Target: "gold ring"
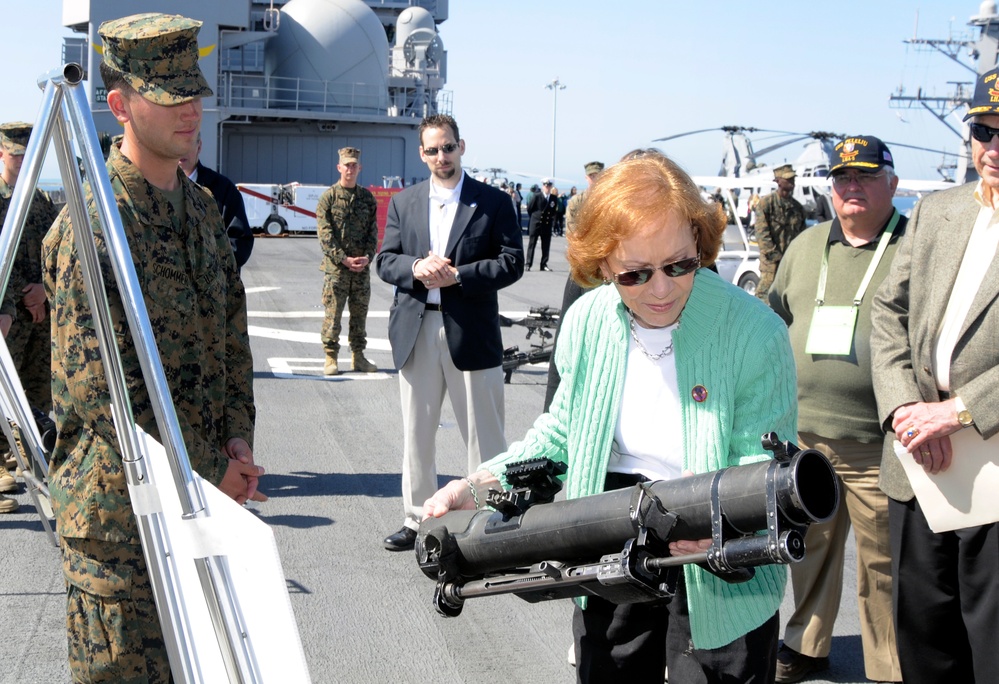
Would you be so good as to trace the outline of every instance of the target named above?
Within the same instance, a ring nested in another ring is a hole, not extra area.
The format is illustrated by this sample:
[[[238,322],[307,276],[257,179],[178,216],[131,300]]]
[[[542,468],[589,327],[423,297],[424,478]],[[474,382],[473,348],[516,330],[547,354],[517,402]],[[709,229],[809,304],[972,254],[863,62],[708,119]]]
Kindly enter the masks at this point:
[[[904,433],[910,440],[914,438],[920,434],[920,432],[916,427],[911,427]]]
[[[931,455],[930,451],[926,450],[920,450],[920,455],[925,458],[925,457],[929,457]]]

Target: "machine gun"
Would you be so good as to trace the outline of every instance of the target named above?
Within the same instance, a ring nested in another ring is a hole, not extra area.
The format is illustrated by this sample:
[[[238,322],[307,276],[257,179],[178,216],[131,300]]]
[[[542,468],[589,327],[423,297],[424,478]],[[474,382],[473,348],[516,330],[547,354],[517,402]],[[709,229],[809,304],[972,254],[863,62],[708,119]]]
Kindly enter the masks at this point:
[[[833,468],[819,451],[800,449],[771,432],[762,437],[763,447],[775,454],[772,460],[672,480],[648,482],[592,496],[540,505],[531,504],[552,498],[554,477],[565,470],[530,462],[515,465],[520,472],[512,492],[490,492],[488,502],[495,510],[456,511],[422,521],[416,545],[417,560],[424,574],[437,581],[433,602],[439,614],[448,617],[459,615],[467,598],[512,593],[530,602],[594,594],[615,603],[643,602],[674,596],[678,573],[684,564],[695,563],[733,583],[751,579],[757,565],[799,562],[804,556],[804,533],[810,523],[830,520],[838,507],[839,487]],[[707,552],[674,557],[669,554],[669,541],[707,539],[713,542]]]
[[[500,325],[504,327],[511,327],[515,325],[521,325],[528,328],[526,337],[529,341],[536,333],[541,341],[537,343],[532,343],[529,351],[522,353],[517,345],[505,349],[502,364],[505,377],[505,383],[509,384],[514,370],[523,365],[535,363],[550,362],[552,350],[554,345],[554,335],[551,331],[558,327],[560,313],[558,309],[549,306],[531,307],[528,317],[516,320],[500,315]]]

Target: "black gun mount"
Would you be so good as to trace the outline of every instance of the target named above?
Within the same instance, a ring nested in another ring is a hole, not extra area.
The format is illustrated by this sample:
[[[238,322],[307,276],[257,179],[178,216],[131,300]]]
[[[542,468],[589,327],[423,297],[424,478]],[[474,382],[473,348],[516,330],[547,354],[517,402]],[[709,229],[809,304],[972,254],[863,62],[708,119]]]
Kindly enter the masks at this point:
[[[487,504],[500,513],[506,521],[515,516],[522,515],[527,509],[536,504],[551,503],[561,488],[561,483],[557,478],[567,471],[566,463],[557,463],[545,458],[535,458],[508,465],[505,474],[507,481],[511,486],[510,490],[500,491],[491,488],[487,495]]]
[[[588,497],[533,506],[553,496],[564,464],[532,461],[510,466],[521,469],[520,494],[491,492],[487,500],[496,510],[456,511],[422,521],[416,545],[417,560],[424,574],[437,581],[433,604],[442,616],[458,616],[466,598],[511,593],[531,602],[595,594],[618,604],[672,597],[681,565],[695,563],[733,583],[751,579],[756,565],[796,563],[804,557],[804,533],[810,523],[827,521],[836,513],[839,497],[838,483],[831,465],[821,453],[780,441],[774,432],[762,437],[763,446],[775,455],[771,460],[673,480],[648,482]],[[711,546],[705,553],[673,557],[668,550],[669,541],[711,539]],[[528,490],[534,482],[543,482],[543,492],[524,493],[524,481]]]

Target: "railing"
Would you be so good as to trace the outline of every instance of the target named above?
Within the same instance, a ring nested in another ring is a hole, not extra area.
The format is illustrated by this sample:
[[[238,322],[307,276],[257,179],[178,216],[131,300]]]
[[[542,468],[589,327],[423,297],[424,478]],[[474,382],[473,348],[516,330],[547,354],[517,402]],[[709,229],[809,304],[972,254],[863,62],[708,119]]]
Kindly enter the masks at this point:
[[[392,97],[383,85],[359,83],[344,84],[321,80],[223,72],[220,76],[217,94],[219,106],[234,109],[257,109],[403,117],[420,116],[427,114],[423,102],[407,101],[407,97]],[[450,93],[438,92],[434,102],[440,113],[450,113],[451,100]],[[440,109],[441,105],[446,105],[446,109]]]

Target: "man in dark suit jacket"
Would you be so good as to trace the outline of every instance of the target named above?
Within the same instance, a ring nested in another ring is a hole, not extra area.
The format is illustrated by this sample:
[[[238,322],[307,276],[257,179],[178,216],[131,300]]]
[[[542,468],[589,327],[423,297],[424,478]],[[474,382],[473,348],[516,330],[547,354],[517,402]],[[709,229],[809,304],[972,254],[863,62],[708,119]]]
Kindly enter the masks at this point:
[[[879,485],[889,496],[889,520],[897,643],[903,679],[908,684],[947,682],[995,682],[999,667],[995,633],[999,618],[999,522],[934,533],[893,448],[898,441],[929,474],[945,471],[971,449],[999,449],[999,345],[999,265],[995,214],[999,203],[999,105],[991,97],[999,69],[994,69],[980,77],[966,120],[971,117],[972,157],[982,181],[926,196],[915,208],[890,273],[877,292],[872,313],[872,371],[880,419],[887,432]]]
[[[464,174],[460,165],[465,146],[453,117],[436,115],[425,118],[420,124],[420,155],[431,171],[431,178],[392,196],[382,247],[374,262],[379,277],[396,288],[389,319],[389,338],[396,367],[399,371],[404,430],[402,483],[405,518],[402,529],[383,540],[387,550],[412,549],[425,501],[438,489],[434,447],[444,391],[449,395],[467,450],[469,473],[475,471],[481,462],[505,450],[502,356],[497,291],[521,278],[524,264],[521,233],[509,196]]]
[[[542,182],[541,192],[535,193],[531,199],[527,209],[529,216],[529,241],[526,262],[527,271],[532,267],[535,247],[540,236],[541,244],[541,252],[540,271],[549,271],[548,262],[553,225],[558,213],[559,205],[559,199],[552,191],[553,182],[546,177]]]
[[[202,143],[199,133],[196,145],[188,155],[180,160],[180,164],[186,175],[192,180],[210,191],[216,201],[233,250],[237,265],[240,269],[249,259],[253,246],[253,237],[246,213],[243,198],[237,187],[229,178],[202,164],[199,159]]]

